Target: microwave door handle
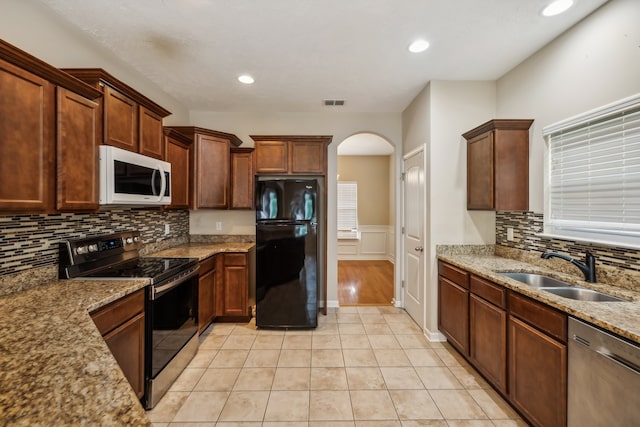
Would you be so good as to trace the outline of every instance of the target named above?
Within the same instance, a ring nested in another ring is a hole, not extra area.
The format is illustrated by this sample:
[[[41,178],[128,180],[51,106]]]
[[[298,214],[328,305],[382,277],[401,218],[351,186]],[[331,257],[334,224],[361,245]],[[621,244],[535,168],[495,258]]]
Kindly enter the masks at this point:
[[[151,180],[151,188],[154,196],[158,196],[158,194],[156,192],[156,188],[155,184],[156,174],[157,174],[159,170],[159,166],[158,169],[154,169],[152,173]]]
[[[166,181],[166,175],[164,170],[161,165],[158,165],[158,171],[160,172],[161,180],[161,187],[160,192],[158,195],[158,201],[161,201],[164,196],[166,189],[167,182]]]

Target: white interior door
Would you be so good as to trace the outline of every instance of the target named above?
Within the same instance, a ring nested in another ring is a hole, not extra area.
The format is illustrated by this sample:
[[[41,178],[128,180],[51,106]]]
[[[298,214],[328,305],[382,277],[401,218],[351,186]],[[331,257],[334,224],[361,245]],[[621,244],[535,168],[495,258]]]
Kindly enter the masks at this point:
[[[424,162],[424,150],[420,149],[409,154],[404,158],[403,215],[404,232],[403,237],[403,258],[404,262],[403,275],[403,299],[405,309],[420,327],[424,327],[425,309],[425,291],[424,278],[425,254],[424,250],[425,210],[425,185]]]

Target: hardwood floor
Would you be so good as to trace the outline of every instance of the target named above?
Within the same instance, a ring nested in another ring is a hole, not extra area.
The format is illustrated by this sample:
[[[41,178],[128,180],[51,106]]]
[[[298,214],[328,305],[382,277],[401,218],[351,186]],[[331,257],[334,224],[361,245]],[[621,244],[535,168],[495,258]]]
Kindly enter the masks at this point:
[[[392,305],[391,302],[394,296],[394,265],[388,261],[338,261],[338,301],[341,306],[348,305]]]

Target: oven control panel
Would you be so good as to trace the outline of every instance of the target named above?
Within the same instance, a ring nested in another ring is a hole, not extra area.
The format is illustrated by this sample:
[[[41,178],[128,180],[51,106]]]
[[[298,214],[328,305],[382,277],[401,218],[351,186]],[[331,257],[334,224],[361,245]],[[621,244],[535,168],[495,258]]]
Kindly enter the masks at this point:
[[[115,257],[122,257],[137,256],[139,250],[142,245],[139,231],[130,231],[106,235],[94,236],[70,240],[60,243],[60,271],[70,266],[76,266],[91,263],[98,263],[104,260],[109,260]]]

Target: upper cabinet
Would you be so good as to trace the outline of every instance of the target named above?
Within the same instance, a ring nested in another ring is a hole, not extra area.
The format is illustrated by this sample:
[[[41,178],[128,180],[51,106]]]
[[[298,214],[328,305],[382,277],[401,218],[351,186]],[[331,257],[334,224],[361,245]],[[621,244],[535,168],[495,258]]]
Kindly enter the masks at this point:
[[[230,172],[231,168],[230,161],[230,156],[231,145],[236,146],[241,145],[241,140],[234,135],[202,128],[190,126],[176,126],[169,128],[186,136],[193,144],[191,156],[191,162],[193,166],[191,172],[191,181],[193,185],[190,191],[190,209],[197,209],[207,208],[212,209],[227,209],[230,205]]]
[[[165,140],[165,148],[164,159],[172,165],[171,193],[172,203],[165,208],[177,208],[184,209],[189,208],[190,198],[192,173],[191,154],[192,140],[183,134],[170,128],[164,128]]]
[[[162,125],[162,119],[171,113],[148,98],[101,69],[65,69],[64,71],[87,83],[103,92],[102,114],[103,134],[100,143],[110,145],[156,158],[162,159],[164,154],[164,141]]]
[[[529,128],[534,120],[491,120],[467,132],[463,136],[467,141],[467,210],[507,210],[519,211],[528,210],[529,181]]]
[[[332,140],[332,136],[273,136],[251,135],[255,142],[255,160],[256,174],[265,175],[271,174],[280,175],[326,175],[327,169],[327,148]]]
[[[232,148],[231,153],[230,198],[230,209],[254,209],[254,177],[255,173],[254,158],[254,148]]]
[[[1,40],[0,41],[0,212],[21,213],[52,213],[58,211],[89,211],[98,209],[97,166],[98,157],[95,145],[98,126],[96,115],[98,105],[93,101],[102,96],[100,92],[50,65]]]

